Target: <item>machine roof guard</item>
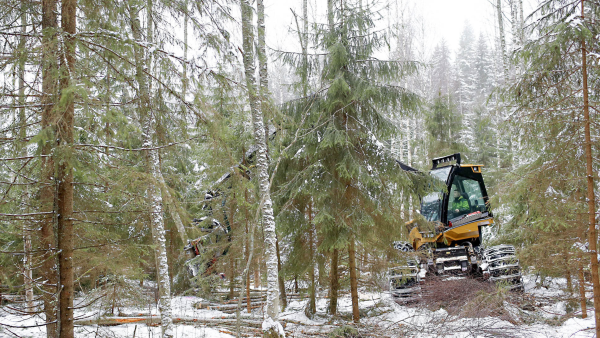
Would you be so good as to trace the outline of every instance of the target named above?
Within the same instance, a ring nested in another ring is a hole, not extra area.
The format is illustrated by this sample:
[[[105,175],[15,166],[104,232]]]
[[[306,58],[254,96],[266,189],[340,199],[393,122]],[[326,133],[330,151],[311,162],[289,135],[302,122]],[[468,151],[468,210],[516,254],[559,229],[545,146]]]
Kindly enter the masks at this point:
[[[432,170],[438,168],[439,165],[447,162],[456,161],[456,164],[459,165],[461,164],[461,157],[460,153],[454,153],[456,154],[446,156],[444,157],[434,158],[432,161],[433,167],[432,165]]]

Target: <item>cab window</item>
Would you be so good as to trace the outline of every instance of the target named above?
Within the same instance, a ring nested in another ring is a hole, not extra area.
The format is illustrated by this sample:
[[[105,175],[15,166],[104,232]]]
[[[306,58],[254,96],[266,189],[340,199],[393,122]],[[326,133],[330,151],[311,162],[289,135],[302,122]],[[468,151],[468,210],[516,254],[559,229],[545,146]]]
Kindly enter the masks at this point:
[[[476,211],[483,211],[485,210],[483,197],[480,185],[478,181],[457,175],[454,179],[449,193],[448,208],[448,219],[452,219]]]

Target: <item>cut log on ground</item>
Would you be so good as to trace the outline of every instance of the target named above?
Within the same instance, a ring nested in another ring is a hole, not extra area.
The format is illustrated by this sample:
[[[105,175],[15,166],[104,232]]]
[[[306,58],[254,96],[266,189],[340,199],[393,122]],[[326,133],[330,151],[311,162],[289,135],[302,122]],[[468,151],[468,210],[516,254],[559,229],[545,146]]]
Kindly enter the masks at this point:
[[[135,323],[150,325],[160,325],[160,317],[156,316],[145,316],[143,317],[107,317],[96,319],[77,320],[73,323],[76,325],[93,325],[108,326]],[[173,323],[190,324],[206,324],[229,325],[236,325],[236,319],[220,318],[205,319],[188,317],[173,317]],[[262,321],[245,320],[240,320],[244,326],[258,328],[262,328]]]
[[[202,302],[194,304],[194,308],[198,309],[202,309],[219,310],[219,311],[226,310],[236,309],[237,308],[237,304],[226,304],[204,303],[200,303]],[[265,304],[261,301],[256,302],[252,300],[251,305],[252,308],[259,307]],[[241,308],[246,308],[246,303],[244,303]]]

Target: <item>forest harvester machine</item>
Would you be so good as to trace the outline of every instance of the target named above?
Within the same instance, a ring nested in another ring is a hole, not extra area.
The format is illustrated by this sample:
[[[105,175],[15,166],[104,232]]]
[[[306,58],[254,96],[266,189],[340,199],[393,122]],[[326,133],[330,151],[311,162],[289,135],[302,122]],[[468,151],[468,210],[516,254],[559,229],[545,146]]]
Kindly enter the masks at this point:
[[[409,242],[395,242],[394,246],[397,250],[406,252],[408,258],[403,265],[389,269],[389,286],[391,295],[399,302],[408,302],[416,300],[422,296],[423,286],[427,285],[428,280],[435,278],[465,278],[471,276],[479,276],[513,290],[523,290],[519,261],[515,255],[515,248],[511,245],[499,245],[486,248],[482,246],[482,229],[494,224],[494,218],[489,206],[488,196],[482,175],[482,165],[461,164],[460,154],[433,159],[433,166],[429,173],[441,189],[421,198],[420,218],[406,223],[409,233]],[[406,171],[418,171],[402,163],[401,168]]]

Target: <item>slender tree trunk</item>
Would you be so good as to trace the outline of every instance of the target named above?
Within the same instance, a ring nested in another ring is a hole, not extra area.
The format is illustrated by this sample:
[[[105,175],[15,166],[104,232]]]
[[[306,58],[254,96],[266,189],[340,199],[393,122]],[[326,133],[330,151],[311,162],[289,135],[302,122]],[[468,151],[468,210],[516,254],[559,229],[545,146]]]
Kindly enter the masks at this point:
[[[316,255],[315,259],[318,270],[318,279],[317,283],[322,286],[328,284],[328,277],[329,275],[326,270],[326,263],[327,257],[323,254],[315,250]],[[315,248],[319,247],[321,242],[316,231],[315,230],[314,236],[315,234]]]
[[[249,270],[250,264],[251,257],[250,246],[250,240],[251,236],[253,239],[253,233],[252,236],[249,232],[249,228],[247,223],[246,226],[246,238],[245,255],[247,263],[248,268]],[[247,312],[249,313],[251,312],[250,301],[250,275],[249,271],[245,274],[245,287],[247,302]],[[240,289],[240,298],[242,293]]]
[[[509,74],[508,61],[506,51],[505,33],[504,29],[503,20],[501,0],[497,0],[496,4],[496,8],[498,20],[499,33],[500,47],[501,56],[503,67],[503,72],[505,84],[509,83],[508,82]]]
[[[327,0],[327,13],[328,21],[329,31],[332,32],[334,28],[334,21],[333,4],[334,0]]]
[[[582,313],[582,317],[583,319],[587,318],[587,301],[585,291],[585,282],[583,264],[583,260],[584,258],[582,254],[579,254],[578,261],[578,282],[580,298],[580,304]]]
[[[330,291],[329,314],[335,317],[337,314],[337,300],[339,284],[338,275],[338,259],[339,251],[338,249],[334,249],[331,255],[331,259],[330,282]]]
[[[25,91],[25,62],[27,58],[26,42],[27,14],[27,1],[21,0],[21,34],[18,47],[20,55],[18,63],[19,105],[19,139],[16,143],[19,156],[26,156],[25,140],[26,138],[26,130]],[[24,280],[25,296],[27,311],[34,311],[33,306],[33,301],[34,297],[33,290],[32,255],[31,229],[27,221],[22,221],[22,227],[24,247],[23,268],[23,276]],[[28,188],[22,196],[24,200],[23,206],[27,205],[27,200],[29,198]],[[18,180],[23,183],[21,178]]]
[[[183,54],[184,52],[183,58],[185,62],[183,64],[183,68],[182,91],[182,97],[185,101],[186,98],[188,85],[187,68],[188,46],[188,24],[189,16],[188,9],[189,7],[188,0],[185,0],[184,3],[184,46]],[[185,113],[186,109],[185,103],[183,106],[183,110]]]
[[[573,292],[572,277],[571,275],[570,264],[569,250],[565,248],[563,255],[565,267],[565,274],[567,285],[567,290],[570,296]]]
[[[57,226],[60,293],[59,298],[59,330],[61,338],[74,338],[73,311],[74,283],[73,274],[73,172],[71,167],[73,152],[74,106],[74,93],[69,90],[71,84],[71,77],[75,70],[75,58],[76,44],[75,40],[76,28],[76,0],[63,0],[61,11],[61,28],[65,33],[62,53],[60,78],[61,100],[66,103],[58,114],[56,134],[58,158],[53,162],[58,163],[56,178],[58,183],[56,199]]]
[[[255,258],[254,263],[254,285],[255,289],[256,289],[260,288],[261,284],[260,277],[260,273],[259,268],[260,270],[259,262],[258,258]]]
[[[283,276],[281,272],[281,262],[280,253],[279,242],[277,238],[276,245],[277,252],[278,268],[278,279],[280,294],[281,308],[283,312],[287,306],[287,300],[285,288],[285,282]]]
[[[269,133],[268,123],[271,113],[268,98],[268,65],[266,52],[265,35],[264,10],[264,5],[263,0],[257,0],[257,53],[259,65],[259,98],[261,110],[266,124],[264,129],[265,135],[265,142],[268,149]]]
[[[582,45],[581,49],[582,53],[583,95],[583,101],[585,144],[584,143],[586,162],[588,214],[589,220],[589,230],[588,237],[589,244],[594,301],[596,332],[596,336],[600,337],[600,284],[598,268],[597,243],[598,239],[597,237],[595,216],[596,212],[594,186],[594,178],[591,135],[588,91],[587,56],[586,44],[584,39],[582,39]],[[581,0],[581,15],[583,20],[585,14],[584,7],[584,0]]]
[[[279,332],[283,331],[281,325],[277,322],[279,314],[279,293],[277,267],[275,225],[270,190],[265,132],[265,126],[256,93],[254,73],[255,68],[254,61],[253,45],[254,37],[252,25],[252,10],[247,0],[241,0],[242,14],[243,60],[245,72],[246,84],[252,116],[255,143],[257,147],[257,172],[259,187],[259,193],[262,209],[262,223],[264,228],[266,265],[267,269],[267,315],[263,327],[265,331],[265,336],[274,337],[280,336]]]
[[[353,320],[356,323],[358,323],[360,318],[359,312],[358,295],[358,288],[356,260],[355,258],[356,254],[355,249],[355,239],[353,234],[350,239],[348,250],[349,256],[350,283],[351,291],[352,310]]]
[[[149,197],[150,211],[150,223],[153,243],[155,247],[155,257],[157,272],[158,295],[162,337],[168,338],[173,337],[173,329],[171,307],[169,274],[166,247],[161,191],[154,185],[150,183],[147,193]],[[143,66],[149,69],[148,64],[144,65],[144,58],[142,48],[137,45],[134,49],[135,55],[136,75],[139,91],[139,103],[140,115],[143,120],[143,146],[148,149],[146,153],[146,160],[147,172],[151,175],[155,182],[161,182],[160,162],[158,151],[155,147],[152,137],[155,129],[156,118],[153,113],[151,104],[149,82]],[[138,13],[138,7],[134,0],[130,0],[131,16],[131,26],[134,39],[142,42],[141,29]],[[149,0],[147,6],[147,19],[151,18],[152,4]],[[148,38],[150,43],[152,27],[148,27]],[[151,19],[147,23],[151,26]]]
[[[160,184],[160,188],[164,197],[166,201],[166,205],[170,215],[175,224],[183,244],[184,246],[188,241],[188,239],[185,228],[182,222],[174,200],[165,181],[161,170],[158,170],[157,177]]]
[[[54,106],[57,94],[57,79],[56,75],[58,67],[57,38],[56,31],[58,27],[57,16],[57,0],[42,0],[42,100],[42,109],[41,126],[43,131],[49,131],[50,138],[44,142],[41,152],[44,156],[41,160],[41,182],[46,184],[41,186],[40,197],[41,211],[46,212],[54,211],[54,164],[51,155],[54,142]],[[54,338],[58,337],[58,331],[55,294],[57,290],[56,258],[54,254],[55,243],[53,222],[56,212],[52,218],[43,218],[40,230],[40,242],[42,253],[42,276],[44,281],[42,287],[43,291],[42,295],[44,311],[46,322],[46,332],[47,338]]]
[[[294,276],[294,291],[297,295],[299,292],[298,280],[298,276],[296,273]]]
[[[519,18],[518,1],[516,0],[512,0],[510,1],[511,13],[511,21],[512,19],[511,26],[512,26],[513,50],[520,44],[519,31],[520,33],[520,23]]]
[[[241,320],[240,316],[242,300],[242,291],[246,286],[247,294],[246,292],[247,304],[247,311],[251,313],[251,307],[249,287],[250,280],[249,277],[251,262],[253,258],[254,246],[254,237],[255,227],[256,223],[253,223],[252,227],[248,227],[248,222],[246,226],[248,238],[247,242],[247,250],[246,248],[247,255],[246,264],[241,276],[242,284],[240,290],[236,312],[236,337],[240,337]],[[247,215],[246,220],[250,219]],[[247,195],[246,200],[247,202]]]
[[[309,299],[307,311],[307,317],[312,318],[316,312],[316,294],[315,271],[315,235],[315,231],[313,221],[312,201],[310,201],[308,207],[308,215],[310,228],[309,231],[309,247],[310,258],[309,277],[310,281],[309,294]]]
[[[307,54],[308,42],[308,23],[307,4],[307,0],[303,0],[302,3],[303,25],[302,48],[303,62],[302,81],[303,97],[306,97],[308,92],[308,58]]]
[[[525,41],[525,33],[524,28],[525,28],[524,24],[523,7],[523,1],[521,0],[515,0],[518,4],[518,16],[520,25],[519,28],[519,36],[520,44],[523,45]]]
[[[234,276],[235,272],[235,267],[234,265],[235,263],[232,252],[229,255],[229,272],[228,270],[229,278],[229,290],[228,299],[230,300],[234,298],[235,296],[234,294],[235,280]],[[240,291],[240,297],[241,295],[241,289]]]

